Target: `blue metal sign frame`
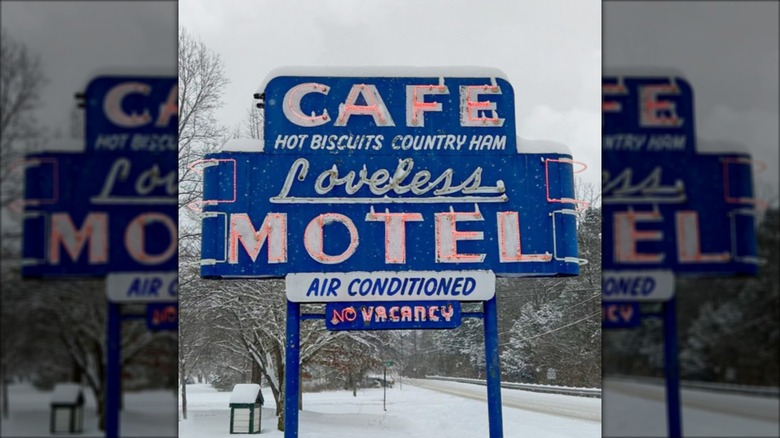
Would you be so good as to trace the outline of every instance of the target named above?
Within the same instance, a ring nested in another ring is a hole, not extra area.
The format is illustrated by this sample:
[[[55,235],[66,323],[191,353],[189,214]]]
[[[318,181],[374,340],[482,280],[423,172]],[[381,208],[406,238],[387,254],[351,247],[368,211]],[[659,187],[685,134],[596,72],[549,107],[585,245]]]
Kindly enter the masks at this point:
[[[483,319],[485,346],[487,399],[488,406],[489,438],[503,438],[502,404],[501,399],[500,366],[500,359],[498,339],[498,314],[495,296],[483,302],[483,312],[475,312],[463,313],[462,318],[475,317]],[[286,438],[297,438],[299,421],[298,396],[300,389],[300,381],[297,377],[300,369],[300,330],[301,320],[310,315],[301,315],[301,304],[287,300],[287,309],[285,353],[286,370],[285,375],[284,423],[285,427],[284,434]],[[318,315],[318,319],[326,319],[327,315]]]
[[[360,302],[330,303],[326,304],[325,313],[326,328],[331,331],[352,330],[386,330],[409,329],[447,329],[460,327],[461,322],[460,301],[413,301],[411,302]]]

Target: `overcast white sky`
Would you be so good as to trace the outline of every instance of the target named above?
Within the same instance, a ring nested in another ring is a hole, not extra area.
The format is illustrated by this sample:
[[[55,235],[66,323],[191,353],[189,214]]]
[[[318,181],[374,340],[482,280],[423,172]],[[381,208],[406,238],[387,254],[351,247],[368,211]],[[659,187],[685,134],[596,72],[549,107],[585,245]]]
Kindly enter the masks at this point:
[[[697,136],[701,139],[741,144],[768,168],[757,176],[757,191],[774,205],[778,205],[778,148],[779,92],[780,38],[778,34],[779,2],[604,2],[604,69],[620,67],[641,67],[670,68],[682,72],[688,79],[694,91]]]
[[[37,113],[40,123],[52,131],[59,129],[63,135],[69,135],[69,113],[76,103],[74,93],[81,91],[95,72],[150,71],[176,75],[177,53],[176,1],[105,1],[101,2],[47,1],[3,1],[0,5],[2,13],[2,27],[17,41],[25,44],[30,52],[39,56],[48,82],[41,91],[42,103]]]
[[[70,115],[77,102],[73,95],[83,89],[96,72],[143,72],[175,75],[177,71],[177,32],[176,19],[177,9],[175,1],[103,1],[15,1],[1,0],[0,5],[0,18],[3,30],[15,40],[25,45],[31,54],[39,56],[47,82],[40,90],[41,102],[35,114],[40,124],[50,136],[57,132],[66,140],[70,135]],[[2,226],[9,229],[20,226],[17,215],[10,215],[5,208],[2,212]],[[83,141],[57,141],[51,146],[70,149],[83,148]]]
[[[601,2],[597,0],[490,1],[456,0],[369,0],[245,1],[179,0],[179,24],[222,56],[230,81],[219,118],[222,123],[232,126],[240,123],[253,102],[252,95],[270,70],[282,66],[482,66],[499,68],[505,72],[515,91],[518,134],[523,138],[554,140],[568,145],[575,158],[588,163],[589,169],[581,175],[584,180],[600,186],[601,36]]]
[[[587,181],[600,184],[600,101],[601,5],[599,1],[495,1],[479,3],[466,0],[433,0],[357,1],[353,0],[241,1],[179,0],[179,22],[223,56],[231,82],[220,118],[226,125],[240,124],[255,88],[271,69],[285,65],[412,65],[416,66],[475,65],[502,68],[515,88],[519,136],[562,141],[591,168],[581,176]],[[693,84],[696,100],[697,131],[701,137],[742,143],[769,168],[757,178],[778,193],[778,2],[604,2],[605,67],[643,66],[668,67],[682,71]],[[45,101],[38,113],[43,125],[67,132],[69,111],[74,103],[73,96],[95,70],[128,67],[174,68],[176,57],[176,2],[27,2],[2,1],[2,26],[41,57],[49,82],[43,90]]]

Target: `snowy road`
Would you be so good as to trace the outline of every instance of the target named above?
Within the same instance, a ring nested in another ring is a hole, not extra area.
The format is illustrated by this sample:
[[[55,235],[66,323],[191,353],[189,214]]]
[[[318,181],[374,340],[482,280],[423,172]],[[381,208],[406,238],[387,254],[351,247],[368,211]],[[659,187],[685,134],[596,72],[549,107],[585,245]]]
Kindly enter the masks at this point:
[[[601,400],[597,398],[591,398],[538,393],[529,391],[502,389],[502,406],[565,417],[587,420],[597,422],[601,422]],[[419,379],[411,379],[412,384],[419,387],[444,393],[483,401],[487,401],[487,390],[485,386],[464,383]]]
[[[694,389],[682,388],[681,395],[683,407],[682,417],[683,421],[682,427],[684,436],[720,436],[773,437],[780,436],[779,414],[780,402],[777,398],[723,393]],[[661,385],[623,379],[612,378],[604,380],[603,394],[604,406],[604,436],[666,436],[665,388]]]

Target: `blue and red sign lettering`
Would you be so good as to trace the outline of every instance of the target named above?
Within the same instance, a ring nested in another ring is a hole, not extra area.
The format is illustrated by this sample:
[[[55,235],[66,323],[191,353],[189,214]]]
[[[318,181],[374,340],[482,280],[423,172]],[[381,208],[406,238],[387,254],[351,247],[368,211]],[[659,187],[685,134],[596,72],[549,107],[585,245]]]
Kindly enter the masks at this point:
[[[687,81],[678,77],[644,77],[608,76],[603,78],[602,103],[603,128],[602,151],[605,156],[611,152],[655,153],[664,152],[695,153],[695,134],[693,92]]]
[[[151,330],[178,330],[178,303],[150,303],[146,305],[147,311],[147,327]]]
[[[95,152],[120,154],[137,153],[150,153],[154,154],[162,152],[177,153],[178,149],[177,135],[178,123],[178,83],[175,77],[100,76],[91,80],[85,92],[86,127],[85,131],[86,149],[87,153]]]
[[[399,272],[387,271],[332,273],[293,273],[286,276],[287,299],[293,302],[333,302],[356,301],[417,301],[421,299],[431,300],[484,301],[493,297],[495,289],[495,274],[490,271],[467,270],[469,271],[413,271]]]
[[[375,76],[367,77],[354,76],[332,77],[281,74],[272,78],[265,87],[265,125],[266,153],[298,155],[309,152],[324,154],[358,154],[363,155],[399,153],[437,155],[511,155],[516,153],[514,94],[512,87],[498,70],[481,69],[471,75],[444,76],[425,74],[396,77]]]
[[[437,329],[456,328],[460,326],[461,322],[460,302],[456,301],[415,301],[410,302],[372,302],[330,303],[326,304],[325,317],[327,329],[332,331],[347,330]]]
[[[620,302],[613,301],[602,303],[602,327],[606,329],[617,328],[633,328],[639,326],[641,322],[640,306],[638,302]]]

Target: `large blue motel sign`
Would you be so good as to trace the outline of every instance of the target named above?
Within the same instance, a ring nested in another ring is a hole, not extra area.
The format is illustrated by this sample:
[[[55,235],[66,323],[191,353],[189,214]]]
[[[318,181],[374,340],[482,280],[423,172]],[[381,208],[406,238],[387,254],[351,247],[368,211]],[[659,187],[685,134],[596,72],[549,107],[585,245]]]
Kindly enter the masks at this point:
[[[579,273],[572,158],[567,149],[545,143],[517,140],[513,89],[499,70],[498,69],[329,70],[326,74],[312,69],[275,70],[264,84],[264,138],[254,149],[228,150],[207,156],[197,164],[204,174],[201,276],[210,278],[285,277],[288,303],[285,398],[285,437],[297,437],[298,428],[296,402],[298,386],[300,303],[328,303],[324,317],[330,330],[453,328],[460,324],[460,301],[484,302],[488,400],[491,437],[502,437],[495,287],[495,276],[571,276]]]

